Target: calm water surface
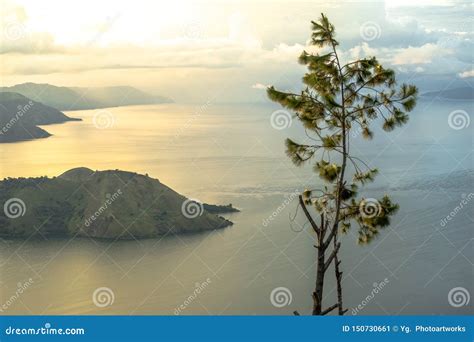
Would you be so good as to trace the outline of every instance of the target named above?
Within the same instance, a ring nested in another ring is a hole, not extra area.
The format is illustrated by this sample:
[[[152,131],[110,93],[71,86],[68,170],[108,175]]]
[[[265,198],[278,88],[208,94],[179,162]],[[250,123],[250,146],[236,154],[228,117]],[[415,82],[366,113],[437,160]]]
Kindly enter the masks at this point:
[[[276,130],[270,124],[270,114],[278,108],[270,105],[190,105],[164,104],[105,109],[111,128],[99,129],[93,125],[93,116],[99,111],[80,111],[67,113],[84,121],[44,127],[54,136],[42,140],[0,145],[0,177],[55,176],[73,167],[84,166],[94,169],[120,169],[146,173],[185,195],[210,203],[232,203],[243,211],[228,217],[235,223],[233,227],[219,231],[138,241],[97,241],[88,239],[25,241],[0,241],[0,304],[5,303],[5,314],[173,314],[175,309],[186,302],[181,314],[290,314],[294,310],[309,313],[314,282],[314,258],[313,237],[309,229],[302,229],[303,218],[298,216],[291,227],[289,218],[297,206],[291,193],[319,183],[309,168],[295,168],[285,156],[283,142],[288,135],[300,140],[306,137],[295,121],[288,129]],[[387,229],[369,246],[359,247],[353,234],[346,235],[342,254],[346,305],[351,308],[365,302],[360,314],[467,314],[470,306],[455,308],[448,304],[448,290],[461,285],[473,294],[472,272],[473,252],[472,246],[473,200],[444,227],[439,224],[474,188],[468,171],[473,169],[472,126],[456,131],[448,126],[448,114],[457,108],[472,113],[472,104],[464,102],[421,102],[407,126],[388,135],[379,131],[370,143],[362,142],[356,133],[352,151],[380,169],[378,181],[366,189],[366,197],[377,197],[388,191],[402,206],[389,229]],[[115,297],[113,304],[102,309],[94,305],[91,294],[99,287],[111,288]],[[286,287],[291,293],[291,303],[281,309],[271,305],[270,294],[275,287]],[[333,281],[329,276],[326,292],[328,306],[334,302]],[[17,298],[11,299],[19,286],[31,278],[33,283]],[[367,301],[374,285],[388,279],[383,290]],[[209,283],[194,300],[187,300],[204,281]]]

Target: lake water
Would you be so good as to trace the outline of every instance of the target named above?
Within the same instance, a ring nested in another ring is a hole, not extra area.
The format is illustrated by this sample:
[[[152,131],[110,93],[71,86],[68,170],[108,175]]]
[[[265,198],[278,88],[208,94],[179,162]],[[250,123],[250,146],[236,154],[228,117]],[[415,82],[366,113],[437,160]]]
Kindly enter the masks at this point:
[[[210,203],[223,204],[232,203],[242,211],[228,216],[235,225],[224,230],[138,241],[97,241],[84,238],[16,241],[0,240],[0,304],[4,314],[174,314],[182,304],[179,314],[291,314],[294,309],[303,314],[310,313],[315,278],[313,236],[300,215],[291,226],[289,216],[295,212],[294,192],[319,183],[309,167],[295,168],[285,155],[283,141],[288,135],[302,141],[306,137],[295,120],[289,128],[278,130],[272,127],[269,116],[278,108],[272,105],[216,105],[211,103],[203,106],[171,104],[104,109],[100,114],[102,129],[95,127],[92,120],[98,111],[81,111],[66,113],[83,121],[43,127],[54,135],[48,139],[0,145],[0,177],[56,176],[73,167],[84,166],[94,169],[120,169],[146,173],[186,196]],[[472,260],[473,201],[469,202],[444,226],[440,221],[473,192],[473,125],[456,131],[448,123],[449,114],[458,109],[472,114],[472,103],[428,101],[422,100],[412,115],[408,125],[389,134],[377,131],[373,142],[363,142],[355,133],[352,151],[380,170],[377,182],[366,188],[364,195],[375,198],[388,191],[402,207],[390,226],[369,246],[358,246],[353,231],[344,237],[342,255],[345,306],[351,308],[363,305],[358,314],[468,314],[473,306],[456,307],[449,304],[448,294],[451,289],[461,286],[473,295]],[[102,287],[110,288],[114,298],[112,305],[97,308],[92,299],[94,291]],[[278,287],[287,288],[288,305],[277,307],[270,300],[271,292]],[[329,273],[324,302],[329,307],[335,300],[333,276]],[[27,288],[19,296],[15,296],[19,284],[23,285],[29,281]],[[387,283],[380,291],[374,292],[374,285]]]

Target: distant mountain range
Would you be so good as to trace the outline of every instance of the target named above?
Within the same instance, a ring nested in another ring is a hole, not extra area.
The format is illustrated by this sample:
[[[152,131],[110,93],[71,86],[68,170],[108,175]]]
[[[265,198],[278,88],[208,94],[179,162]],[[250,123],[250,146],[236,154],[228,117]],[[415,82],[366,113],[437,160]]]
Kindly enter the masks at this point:
[[[51,135],[37,125],[46,125],[66,122],[67,121],[80,121],[81,119],[70,118],[63,113],[56,109],[38,102],[32,100],[18,93],[6,92],[0,92],[0,143],[21,141],[48,137]]]
[[[0,87],[0,92],[15,92],[23,95],[33,100],[63,111],[76,110],[82,110],[121,106],[132,105],[149,104],[168,103],[173,102],[171,99],[160,96],[153,96],[135,88],[127,86],[99,87],[91,87],[87,88],[79,87],[60,87],[48,84],[24,83],[9,87]]]
[[[0,202],[4,210],[0,210],[0,238],[21,238],[59,236],[68,237],[77,236],[112,239],[131,239],[150,238],[162,235],[196,232],[222,228],[232,225],[230,221],[217,215],[219,213],[239,211],[230,205],[224,206],[208,205],[189,200],[157,180],[144,175],[123,171],[95,171],[82,167],[69,170],[58,177],[22,178],[14,179],[8,178],[0,182]]]
[[[443,99],[462,100],[473,100],[474,98],[474,88],[470,87],[461,87],[459,88],[447,89],[445,90],[429,92],[422,94],[423,97],[426,97],[435,98],[435,97]]]

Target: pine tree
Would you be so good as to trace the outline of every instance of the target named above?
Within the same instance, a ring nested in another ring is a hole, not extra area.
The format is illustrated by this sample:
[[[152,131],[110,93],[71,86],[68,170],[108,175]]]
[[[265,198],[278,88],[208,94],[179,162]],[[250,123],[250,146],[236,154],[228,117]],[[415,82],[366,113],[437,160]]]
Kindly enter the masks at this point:
[[[318,22],[312,22],[311,44],[319,49],[317,55],[304,51],[299,58],[300,63],[306,65],[308,71],[302,79],[304,89],[298,94],[275,90],[273,86],[268,88],[267,92],[270,99],[291,110],[304,127],[311,142],[303,144],[290,139],[286,139],[286,153],[297,167],[314,160],[314,170],[325,183],[324,188],[308,189],[299,195],[299,203],[315,234],[317,254],[316,271],[316,285],[313,294],[313,315],[324,315],[338,308],[338,314],[342,315],[348,310],[343,308],[342,291],[342,274],[339,253],[341,246],[339,235],[347,232],[353,225],[357,228],[359,244],[367,244],[379,233],[380,229],[389,225],[391,216],[398,210],[398,206],[386,195],[379,199],[363,198],[358,197],[359,187],[374,180],[378,171],[368,166],[364,161],[350,153],[350,133],[358,130],[366,140],[374,137],[371,127],[375,120],[383,122],[383,129],[388,132],[408,122],[408,113],[416,106],[417,88],[412,85],[397,85],[394,71],[383,67],[375,57],[357,59],[343,64],[337,49],[339,44],[335,37],[335,28],[323,13]],[[337,303],[327,308],[322,306],[325,273],[334,263],[337,291]]]

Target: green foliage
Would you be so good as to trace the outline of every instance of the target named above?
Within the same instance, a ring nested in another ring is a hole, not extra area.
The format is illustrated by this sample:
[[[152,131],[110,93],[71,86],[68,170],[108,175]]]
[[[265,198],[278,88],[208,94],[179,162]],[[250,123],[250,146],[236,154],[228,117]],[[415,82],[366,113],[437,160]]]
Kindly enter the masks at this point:
[[[375,177],[378,173],[378,170],[376,169],[372,169],[365,172],[361,172],[357,171],[355,172],[353,178],[354,182],[359,182],[362,184],[367,184],[365,183],[374,181]]]
[[[170,233],[187,233],[222,228],[232,223],[216,214],[236,211],[231,205],[223,206],[204,204],[200,215],[191,219],[183,214],[183,205],[187,199],[153,178],[126,171],[94,171],[84,168],[75,168],[55,178],[40,177],[36,178],[8,178],[0,181],[0,202],[3,206],[9,199],[16,198],[24,202],[26,208],[22,216],[15,218],[8,217],[6,210],[0,210],[0,238],[32,238],[32,236],[43,238],[53,236],[71,237],[82,236],[89,238],[126,239],[152,238]],[[155,205],[150,207],[150,202]]]
[[[335,38],[335,28],[323,13],[320,19],[312,24],[311,44],[317,48],[317,53],[302,52],[297,62],[307,67],[307,71],[302,78],[303,88],[299,94],[276,90],[273,86],[267,89],[269,98],[294,113],[305,129],[311,140],[311,144],[302,144],[290,139],[286,139],[286,152],[296,166],[301,166],[315,159],[313,166],[314,171],[328,185],[324,189],[304,191],[303,195],[305,203],[312,205],[317,212],[322,213],[334,220],[333,225],[346,233],[353,223],[359,225],[359,243],[368,243],[378,234],[379,230],[390,223],[390,218],[398,208],[387,195],[375,202],[376,216],[368,215],[361,211],[365,199],[357,199],[358,185],[364,185],[375,180],[378,170],[370,167],[361,160],[349,153],[350,133],[354,130],[358,130],[364,139],[371,139],[374,134],[372,125],[381,121],[383,130],[389,132],[407,123],[409,118],[408,113],[414,109],[418,91],[415,86],[405,84],[397,85],[394,71],[381,65],[376,57],[368,57],[342,63],[337,51],[338,42]]]
[[[337,179],[341,171],[341,166],[336,164],[337,163],[330,163],[324,160],[322,160],[315,163],[314,170],[319,173],[320,178],[321,178],[329,182],[332,182]]]

